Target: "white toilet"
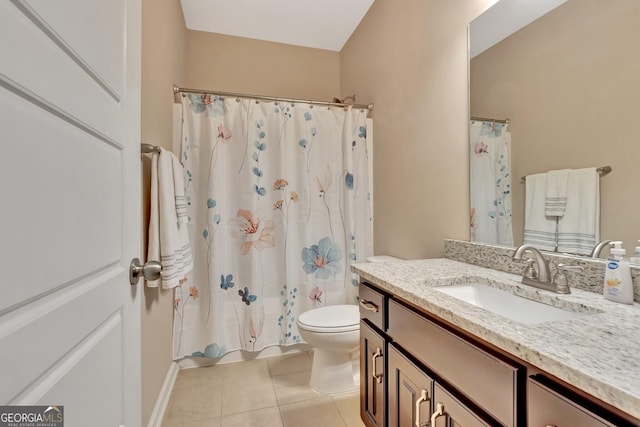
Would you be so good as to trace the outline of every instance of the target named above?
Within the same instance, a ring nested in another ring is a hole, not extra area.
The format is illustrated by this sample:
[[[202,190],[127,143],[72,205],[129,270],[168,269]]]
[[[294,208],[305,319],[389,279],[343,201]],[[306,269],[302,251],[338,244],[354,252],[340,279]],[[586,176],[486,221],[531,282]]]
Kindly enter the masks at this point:
[[[325,394],[343,393],[357,389],[358,385],[354,380],[353,373],[353,354],[359,347],[359,308],[355,305],[335,305],[322,307],[310,310],[299,315],[297,321],[298,330],[303,339],[314,347],[314,354],[311,375],[310,386],[314,391]]]
[[[359,385],[357,380],[354,376],[354,365],[358,360],[356,352],[359,348],[359,325],[360,317],[358,305],[336,305],[322,307],[310,310],[299,315],[297,321],[298,330],[303,339],[315,348],[311,374],[310,386],[314,391],[325,394],[332,394],[343,393],[356,390]],[[387,256],[375,256],[367,258],[368,262],[396,261],[400,259]]]

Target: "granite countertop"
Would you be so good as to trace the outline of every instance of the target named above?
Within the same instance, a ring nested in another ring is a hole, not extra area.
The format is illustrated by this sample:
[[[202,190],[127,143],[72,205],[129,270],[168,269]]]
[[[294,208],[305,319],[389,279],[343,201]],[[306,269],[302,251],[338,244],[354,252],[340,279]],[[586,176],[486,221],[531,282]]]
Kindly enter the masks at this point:
[[[351,269],[361,277],[400,298],[414,304],[513,355],[620,409],[636,418],[640,418],[640,304],[626,305],[608,301],[600,294],[574,289],[570,295],[561,295],[520,284],[521,276],[447,259],[420,260],[354,264]],[[586,315],[567,320],[529,324],[519,323],[430,288],[437,286],[459,284],[482,283],[497,287],[571,311],[584,311]]]

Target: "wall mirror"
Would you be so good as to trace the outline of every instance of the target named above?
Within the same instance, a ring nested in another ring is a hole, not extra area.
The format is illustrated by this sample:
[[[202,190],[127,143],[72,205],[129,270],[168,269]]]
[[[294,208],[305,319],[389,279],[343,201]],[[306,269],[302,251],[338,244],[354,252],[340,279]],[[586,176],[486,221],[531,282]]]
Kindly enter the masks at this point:
[[[640,236],[640,137],[635,123],[640,116],[640,0],[551,0],[547,10],[525,11],[525,6],[543,1],[501,0],[470,23],[470,112],[472,117],[509,120],[508,126],[498,122],[486,124],[475,131],[510,136],[510,145],[490,153],[484,144],[474,145],[474,127],[470,127],[470,164],[472,181],[484,173],[492,173],[494,194],[485,202],[486,206],[471,213],[471,222],[476,225],[510,221],[513,239],[492,240],[504,232],[499,230],[491,238],[472,230],[471,240],[515,246],[522,244],[525,208],[525,184],[521,177],[553,170],[611,166],[612,172],[599,179],[600,203],[600,239],[623,240],[628,254],[632,253]],[[475,159],[487,154],[504,159],[495,163],[494,171],[473,172]],[[485,22],[497,8],[502,10],[490,25]],[[483,194],[473,190],[472,182],[471,199],[484,198]],[[477,49],[478,40],[485,46]]]

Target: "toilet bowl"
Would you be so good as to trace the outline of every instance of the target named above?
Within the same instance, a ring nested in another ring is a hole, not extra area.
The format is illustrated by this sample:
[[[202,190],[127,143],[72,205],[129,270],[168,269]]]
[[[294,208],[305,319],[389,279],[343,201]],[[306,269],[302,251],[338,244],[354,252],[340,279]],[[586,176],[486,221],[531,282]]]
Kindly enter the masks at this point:
[[[336,305],[322,307],[310,310],[299,315],[296,322],[300,336],[315,349],[314,354],[311,375],[310,386],[314,391],[325,394],[332,394],[343,393],[356,390],[359,386],[359,382],[354,373],[354,364],[358,364],[359,334],[359,324],[360,320],[359,307],[355,305]],[[398,261],[398,258],[383,255],[366,258],[370,262]],[[357,374],[357,365],[355,370]]]
[[[303,339],[314,347],[314,354],[311,375],[310,386],[314,391],[325,394],[343,393],[357,389],[359,385],[354,381],[353,370],[353,354],[359,347],[359,310],[357,305],[336,305],[322,307],[310,310],[299,315],[297,321],[298,330]]]

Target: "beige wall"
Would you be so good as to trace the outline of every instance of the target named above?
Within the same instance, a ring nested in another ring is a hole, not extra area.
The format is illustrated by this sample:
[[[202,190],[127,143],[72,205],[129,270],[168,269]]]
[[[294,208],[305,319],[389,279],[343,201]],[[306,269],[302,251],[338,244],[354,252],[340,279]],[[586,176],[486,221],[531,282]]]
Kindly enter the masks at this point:
[[[356,93],[362,102],[374,102],[374,227],[375,251],[405,258],[422,258],[442,256],[444,238],[468,239],[468,155],[467,24],[495,0],[376,0],[367,14],[341,52],[341,92]]]
[[[172,85],[185,83],[186,31],[179,0],[143,0],[142,45],[142,85],[141,138],[142,142],[158,145],[168,149],[172,149],[172,106],[173,100]],[[146,425],[154,407],[172,359],[172,338],[173,292],[145,288],[141,322],[142,345],[142,425]],[[144,235],[142,241],[146,242],[146,231],[148,227],[149,159],[143,161],[142,173],[143,191],[143,225]],[[146,255],[146,247],[141,251]]]
[[[517,244],[522,241],[524,201],[524,185],[520,181],[520,176],[556,169],[611,165],[614,172],[601,179],[601,238],[624,240],[626,249],[632,249],[640,235],[640,201],[638,188],[640,183],[640,145],[635,124],[640,116],[640,57],[638,43],[640,39],[640,3],[636,0],[570,0],[557,9],[475,58],[471,68],[471,113],[483,117],[507,117],[511,118],[514,233]]]
[[[188,31],[188,59],[187,82],[189,87],[199,89],[207,89],[254,94],[321,100],[330,100],[335,96],[340,96],[340,56],[338,52],[308,48],[198,31]]]

